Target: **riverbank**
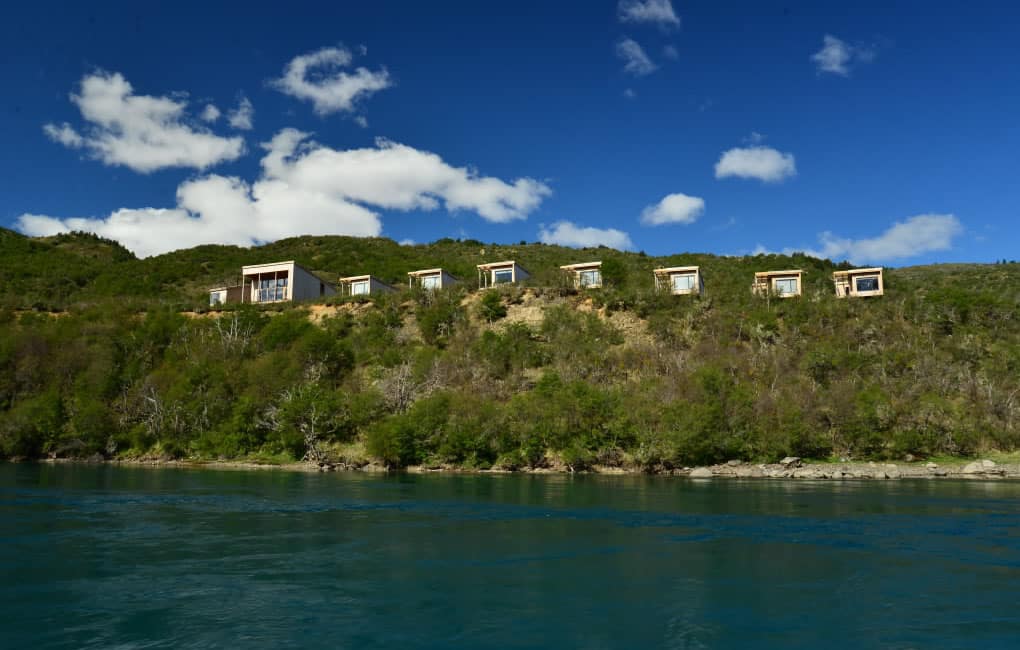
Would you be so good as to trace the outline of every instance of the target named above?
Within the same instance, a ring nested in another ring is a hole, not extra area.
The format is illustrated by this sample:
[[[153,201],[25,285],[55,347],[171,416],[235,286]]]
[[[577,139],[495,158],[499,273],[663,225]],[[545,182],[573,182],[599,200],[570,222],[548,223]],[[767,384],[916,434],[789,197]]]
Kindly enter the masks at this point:
[[[414,466],[397,470],[375,463],[357,465],[339,464],[335,465],[304,462],[263,463],[241,460],[147,459],[82,460],[78,459],[45,459],[38,462],[56,464],[105,464],[125,466],[190,469],[289,471],[312,473],[339,471],[424,474],[429,473],[464,474],[565,474],[630,475],[651,475],[685,477],[695,479],[728,478],[838,480],[869,479],[887,480],[906,479],[1020,479],[1020,463],[1000,463],[987,459],[951,459],[941,462],[882,463],[878,462],[813,462],[791,456],[778,463],[751,463],[735,460],[709,466],[674,468],[654,468],[650,470],[634,467],[593,466],[580,471],[561,465],[534,468],[506,469],[474,469],[451,466]]]

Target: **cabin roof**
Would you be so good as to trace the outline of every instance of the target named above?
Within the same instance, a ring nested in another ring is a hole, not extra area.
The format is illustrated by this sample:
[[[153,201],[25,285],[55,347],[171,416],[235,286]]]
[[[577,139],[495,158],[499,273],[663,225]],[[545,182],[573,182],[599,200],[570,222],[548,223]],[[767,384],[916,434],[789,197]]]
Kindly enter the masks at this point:
[[[855,275],[865,273],[883,273],[883,267],[869,267],[867,268],[859,268],[846,270],[836,271],[832,274],[835,276],[848,275]]]
[[[653,273],[657,275],[688,272],[699,272],[700,266],[684,266],[682,267],[667,267],[654,269]]]
[[[599,261],[596,261],[594,262],[590,262],[578,263],[567,265],[560,266],[560,269],[565,270],[576,271],[588,269],[593,268],[600,268],[603,262]]]
[[[523,269],[523,267],[518,264],[513,260],[506,261],[485,263],[477,265],[477,269],[482,270],[490,270],[498,268],[507,267],[517,266]]]
[[[802,275],[803,271],[798,269],[796,270],[766,271],[762,272],[756,272],[755,275],[756,278],[761,277],[767,277],[787,275]]]
[[[434,268],[430,269],[425,269],[421,270],[411,271],[407,273],[410,276],[418,277],[419,276],[438,274],[444,273],[444,270],[441,268]]]
[[[300,269],[310,275],[318,277],[308,269],[292,260],[276,262],[242,266],[242,275],[247,275],[251,271],[257,272],[260,268],[290,265],[297,269]]]
[[[348,283],[354,282],[358,281],[369,280],[373,277],[370,273],[365,275],[362,275],[345,277],[339,278],[339,282]]]

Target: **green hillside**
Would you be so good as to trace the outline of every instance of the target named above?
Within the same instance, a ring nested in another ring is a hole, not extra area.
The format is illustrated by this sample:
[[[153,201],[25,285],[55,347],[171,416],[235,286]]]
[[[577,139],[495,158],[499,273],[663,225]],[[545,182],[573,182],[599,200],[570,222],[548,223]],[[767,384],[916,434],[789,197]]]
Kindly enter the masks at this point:
[[[0,456],[65,456],[299,459],[307,455],[355,464],[454,466],[485,468],[621,466],[651,470],[731,459],[772,460],[787,455],[876,459],[1018,450],[1020,433],[1020,264],[928,266],[887,270],[885,297],[838,301],[832,294],[832,262],[801,256],[725,257],[688,253],[659,258],[604,249],[577,250],[539,244],[500,245],[450,240],[405,247],[386,239],[302,236],[250,249],[205,246],[140,260],[114,242],[79,233],[35,240],[0,229]],[[433,295],[407,291],[377,298],[266,308],[244,307],[209,313],[206,289],[236,281],[241,265],[292,259],[326,279],[368,272],[403,287],[409,270],[442,266],[465,281],[456,289]],[[651,268],[699,264],[706,277],[706,295],[696,299],[654,293]],[[748,290],[755,270],[804,269],[806,290],[800,299],[764,300]],[[474,292],[476,263],[514,258],[533,273],[526,287]],[[579,293],[565,284],[558,265],[589,260],[603,260],[606,288]]]

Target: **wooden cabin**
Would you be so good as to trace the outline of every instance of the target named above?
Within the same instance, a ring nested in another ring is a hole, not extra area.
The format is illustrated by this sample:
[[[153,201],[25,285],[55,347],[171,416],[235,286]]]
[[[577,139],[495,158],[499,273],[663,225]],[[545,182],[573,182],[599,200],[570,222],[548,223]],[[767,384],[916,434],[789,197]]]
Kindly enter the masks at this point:
[[[378,279],[371,275],[361,275],[341,278],[338,281],[341,296],[353,296],[395,292],[396,288]]]
[[[477,265],[479,288],[485,289],[504,284],[515,284],[530,277],[530,273],[514,260],[499,262],[487,263]]]
[[[210,306],[231,303],[270,303],[313,299],[333,295],[336,290],[311,272],[292,261],[274,263],[242,266],[241,285],[226,287],[220,287],[210,290]]]
[[[781,271],[755,272],[754,281],[751,288],[753,293],[762,296],[773,296],[781,298],[799,297],[802,293],[802,270],[785,270]]]
[[[441,268],[428,269],[408,272],[409,280],[409,288],[419,287],[426,290],[436,290],[446,288],[459,282],[459,280]]]
[[[559,269],[571,274],[574,287],[578,289],[589,288],[602,288],[601,261],[562,265]]]
[[[833,278],[835,293],[838,298],[880,296],[884,294],[883,267],[871,267],[833,272]]]
[[[674,295],[681,295],[702,294],[704,290],[704,280],[699,266],[687,266],[685,267],[673,267],[653,269],[656,291],[668,291]]]

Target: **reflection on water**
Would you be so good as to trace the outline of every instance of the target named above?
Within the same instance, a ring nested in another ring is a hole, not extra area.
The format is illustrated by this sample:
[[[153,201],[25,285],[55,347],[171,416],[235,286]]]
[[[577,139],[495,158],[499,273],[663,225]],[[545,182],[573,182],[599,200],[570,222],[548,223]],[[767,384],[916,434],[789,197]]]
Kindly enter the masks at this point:
[[[1011,647],[1020,634],[1013,587],[1020,576],[1020,484],[1008,482],[896,481],[881,482],[705,481],[649,477],[536,476],[379,476],[36,465],[0,465],[0,611],[5,612],[5,647],[177,647],[183,645],[262,647],[668,647],[673,648],[854,646],[859,647]]]

